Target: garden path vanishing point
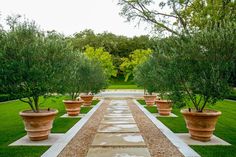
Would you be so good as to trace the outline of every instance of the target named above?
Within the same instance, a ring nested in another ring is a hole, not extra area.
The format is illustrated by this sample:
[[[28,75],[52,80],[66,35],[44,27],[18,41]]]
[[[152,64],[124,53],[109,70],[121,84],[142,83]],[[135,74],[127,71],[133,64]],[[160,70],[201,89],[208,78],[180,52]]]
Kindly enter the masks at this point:
[[[159,129],[155,122],[155,119],[151,119],[136,102],[131,99],[124,99],[120,100],[105,100],[84,125],[75,135],[62,150],[62,151],[55,155],[46,152],[43,157],[51,156],[68,157],[180,157],[185,156],[198,157],[199,155],[179,139],[169,130],[165,131],[163,126]],[[53,146],[56,151],[56,146]],[[166,136],[171,136],[171,138]]]

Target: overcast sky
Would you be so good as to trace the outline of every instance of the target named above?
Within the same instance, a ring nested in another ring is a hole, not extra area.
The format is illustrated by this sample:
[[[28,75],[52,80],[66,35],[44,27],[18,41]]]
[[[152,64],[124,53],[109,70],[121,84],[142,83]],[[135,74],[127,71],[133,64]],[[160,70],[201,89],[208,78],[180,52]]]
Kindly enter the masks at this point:
[[[81,31],[85,29],[91,29],[98,33],[105,31],[111,32],[118,35],[123,35],[130,36],[147,34],[150,32],[146,30],[145,31],[145,27],[135,27],[135,23],[127,23],[124,18],[119,15],[120,7],[116,5],[118,0],[0,0],[0,9],[1,19],[4,19],[8,15],[16,14],[25,15],[27,18],[35,20],[38,25],[44,30],[54,30],[58,31],[67,35],[71,35],[77,32]]]

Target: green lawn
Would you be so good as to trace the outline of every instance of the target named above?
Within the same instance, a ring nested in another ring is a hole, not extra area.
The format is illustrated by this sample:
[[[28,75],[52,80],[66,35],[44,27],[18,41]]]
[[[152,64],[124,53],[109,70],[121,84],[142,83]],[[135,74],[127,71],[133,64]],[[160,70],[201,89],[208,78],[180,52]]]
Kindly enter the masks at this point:
[[[110,84],[107,89],[144,89],[141,87],[139,87],[136,85],[135,84],[132,80],[134,79],[131,77],[130,78],[127,82],[123,81],[125,80],[124,76],[118,76],[120,77],[112,78],[111,77]]]
[[[107,87],[109,88],[106,89],[142,89],[142,88],[135,85],[126,85],[122,84],[124,85],[120,84],[113,84]]]
[[[209,108],[213,108],[222,112],[222,114],[220,117],[216,126],[216,130],[214,133],[215,135],[232,144],[232,146],[190,146],[195,150],[203,157],[235,157],[236,155],[236,120],[235,116],[236,112],[236,102],[235,102],[224,100]],[[173,113],[179,116],[176,118],[171,118],[159,117],[158,119],[174,132],[177,133],[185,133],[189,131],[186,128],[185,123],[183,117],[180,112],[180,109],[173,108]],[[145,107],[151,112],[157,112],[156,107]],[[142,100],[138,100],[141,104],[145,104],[146,103]]]
[[[39,156],[49,148],[50,147],[44,146],[7,146],[11,143],[25,135],[26,135],[21,117],[19,116],[19,112],[26,109],[29,109],[28,105],[19,101],[10,101],[12,102],[0,103],[0,120],[1,124],[0,131],[0,157],[17,157],[15,156],[24,157],[37,157]],[[60,110],[54,122],[54,126],[52,130],[52,132],[57,133],[64,133],[70,129],[76,122],[80,120],[79,118],[72,119],[66,118],[58,118],[62,115],[66,113],[63,102],[61,101],[66,97],[60,96],[56,96],[52,98],[48,98],[45,103],[40,107],[43,108],[48,108],[48,107]],[[86,113],[93,107],[84,107],[81,109],[81,113]],[[93,100],[93,104],[97,104],[98,100],[94,101]]]

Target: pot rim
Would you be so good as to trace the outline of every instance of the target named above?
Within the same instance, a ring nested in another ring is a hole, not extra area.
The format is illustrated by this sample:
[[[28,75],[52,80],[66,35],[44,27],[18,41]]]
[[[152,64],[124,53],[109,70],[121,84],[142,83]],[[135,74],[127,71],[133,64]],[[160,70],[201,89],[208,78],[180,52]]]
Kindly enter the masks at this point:
[[[157,95],[153,94],[155,95],[144,95],[144,97],[157,97]]]
[[[212,109],[206,109],[202,112],[196,112],[196,110],[192,108],[191,109],[192,112],[189,112],[188,109],[184,108],[186,109],[181,109],[181,111],[180,111],[183,115],[187,115],[200,116],[218,116],[222,114],[222,113],[223,112],[219,111]],[[212,111],[210,112],[205,112],[207,111]]]
[[[172,103],[172,101],[171,100],[167,100],[159,99],[161,100],[158,99],[154,101],[157,102],[165,102]]]
[[[83,100],[63,100],[63,103],[83,103]]]
[[[46,112],[34,112],[31,110],[26,110],[19,112],[19,115],[22,116],[28,116],[31,117],[29,116],[39,117],[44,116],[55,115],[59,112],[58,111],[57,109],[50,109],[49,111],[46,109],[41,109],[38,111],[48,111]]]
[[[92,95],[82,95],[79,97],[95,97]]]

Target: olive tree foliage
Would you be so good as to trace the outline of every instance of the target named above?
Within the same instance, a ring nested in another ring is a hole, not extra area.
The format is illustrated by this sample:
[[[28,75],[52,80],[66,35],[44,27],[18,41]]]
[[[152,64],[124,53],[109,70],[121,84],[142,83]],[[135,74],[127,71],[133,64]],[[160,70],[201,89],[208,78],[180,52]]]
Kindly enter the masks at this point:
[[[29,104],[31,108],[34,112],[39,112],[39,105],[41,104],[39,101],[39,97],[47,94],[56,92],[62,90],[62,73],[67,64],[66,58],[70,53],[70,48],[65,41],[63,36],[53,33],[46,34],[39,29],[35,22],[26,20],[22,22],[18,21],[19,18],[9,17],[8,16],[7,23],[10,27],[10,29],[1,31],[0,44],[0,79],[1,89],[7,93],[13,96],[18,97],[22,101]],[[22,99],[23,96],[26,99]]]
[[[131,53],[128,58],[122,58],[121,60],[123,61],[121,65],[120,66],[120,70],[123,71],[125,77],[125,81],[128,81],[129,77],[134,74],[133,73],[133,72],[137,65],[141,64],[146,61],[149,56],[152,52],[152,50],[150,49],[142,50],[144,49],[138,49],[132,52]]]
[[[156,82],[155,78],[152,72],[153,72],[155,64],[154,65],[150,59],[148,60],[150,61],[147,61],[141,64],[137,65],[137,66],[134,70],[134,82],[139,86],[143,87],[145,91],[145,92],[147,91],[151,96],[152,94],[152,93],[156,91],[154,85]]]
[[[182,31],[183,32],[188,33],[189,29],[187,21],[183,15],[182,17],[181,11],[185,9],[191,2],[192,1],[186,0],[180,0],[182,1],[174,0],[165,0],[161,1],[153,0],[119,0],[118,4],[122,7],[120,14],[128,20],[126,21],[136,21],[139,23],[144,21],[145,22],[150,23],[154,30],[155,30],[161,33],[165,33],[168,32],[169,34],[180,35]]]
[[[235,68],[235,64],[234,62],[236,55],[236,27],[228,27],[226,28],[216,28],[210,31],[208,29],[191,36],[179,37],[171,37],[160,44],[158,48],[158,53],[153,54],[156,58],[157,63],[162,71],[162,73],[155,73],[158,75],[164,80],[164,84],[169,91],[176,103],[182,101],[182,104],[192,104],[196,110],[202,113],[207,104],[215,104],[219,100],[223,99],[227,95],[230,90],[230,87],[228,81],[232,72]],[[161,58],[165,60],[161,62],[158,62]]]
[[[96,62],[101,65],[104,71],[105,75],[109,78],[112,76],[116,76],[117,72],[117,71],[114,65],[113,66],[113,62],[112,57],[110,53],[104,50],[104,48],[100,47],[101,48],[96,48],[88,46],[86,46],[85,52],[84,50],[85,56],[87,56],[92,62]]]
[[[64,89],[63,93],[69,93],[71,97],[72,100],[74,100],[78,97],[81,92],[86,93],[97,93],[107,85],[107,78],[100,64],[91,60],[90,60],[82,53],[77,51],[73,51],[72,55],[70,55],[70,61],[68,66],[67,67],[66,71],[65,82],[63,83]]]
[[[104,72],[104,70],[100,64],[100,63],[94,61],[87,58],[86,56],[82,55],[79,60],[79,66],[77,69],[77,71],[79,75],[77,79],[77,82],[79,82],[79,91],[82,93],[86,93],[88,94],[93,93],[91,94],[97,93],[102,89],[106,87],[107,85],[108,78]]]

